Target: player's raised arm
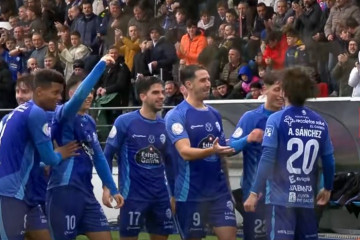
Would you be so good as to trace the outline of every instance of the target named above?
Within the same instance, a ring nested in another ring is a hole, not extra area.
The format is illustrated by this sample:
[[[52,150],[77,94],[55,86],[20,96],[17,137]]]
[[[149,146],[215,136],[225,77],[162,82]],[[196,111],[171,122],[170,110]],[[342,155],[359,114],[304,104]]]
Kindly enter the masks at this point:
[[[106,66],[106,64],[110,63],[114,63],[114,62],[113,58],[108,55],[104,55],[101,59],[96,65],[90,73],[84,80],[77,89],[74,94],[69,101],[65,103],[63,113],[63,117],[75,116],[76,114],[79,110],[81,106],[100,78],[105,70]]]

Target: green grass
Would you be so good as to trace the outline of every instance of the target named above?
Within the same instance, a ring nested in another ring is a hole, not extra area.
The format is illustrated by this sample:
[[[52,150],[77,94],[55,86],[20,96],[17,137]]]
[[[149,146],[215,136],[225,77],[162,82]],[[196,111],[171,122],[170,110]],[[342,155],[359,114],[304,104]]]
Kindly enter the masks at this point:
[[[141,233],[138,239],[141,240],[148,240],[150,239],[148,234],[144,233]],[[111,232],[113,240],[119,240],[119,233],[114,231],[112,232]],[[169,240],[180,240],[182,239],[178,236],[180,235],[170,235],[168,239]],[[76,240],[87,240],[89,239],[85,236],[81,235],[76,238]],[[217,240],[217,238],[213,236],[208,236],[204,239],[209,240]],[[239,238],[237,238],[237,240],[242,240]]]

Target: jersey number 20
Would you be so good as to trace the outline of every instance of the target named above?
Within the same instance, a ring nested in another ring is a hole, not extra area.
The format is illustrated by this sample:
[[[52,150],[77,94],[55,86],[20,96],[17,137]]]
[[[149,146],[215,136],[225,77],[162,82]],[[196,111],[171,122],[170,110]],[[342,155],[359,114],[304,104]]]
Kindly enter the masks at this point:
[[[291,155],[287,161],[287,169],[290,174],[299,174],[303,173],[301,171],[306,174],[306,175],[310,173],[313,169],[314,164],[318,155],[319,145],[318,141],[314,139],[310,139],[310,140],[306,142],[305,146],[304,147],[304,142],[299,138],[292,138],[288,141],[287,145],[287,149],[288,151],[292,151],[293,150],[295,146],[297,146],[297,150]],[[300,158],[301,156],[302,158],[302,169],[298,168],[293,167],[294,160],[295,161]],[[313,151],[311,152],[312,147]]]

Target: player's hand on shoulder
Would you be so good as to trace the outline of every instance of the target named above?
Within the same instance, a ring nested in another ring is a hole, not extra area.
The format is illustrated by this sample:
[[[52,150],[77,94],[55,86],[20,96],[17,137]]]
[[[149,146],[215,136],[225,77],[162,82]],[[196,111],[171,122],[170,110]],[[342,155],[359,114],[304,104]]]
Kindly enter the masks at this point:
[[[258,198],[257,194],[253,193],[250,193],[249,197],[247,199],[244,203],[244,208],[246,212],[255,212],[256,206],[259,198]]]
[[[121,208],[124,204],[124,199],[122,195],[118,193],[119,194],[116,194],[112,197],[114,198],[116,202],[116,206],[112,207],[116,209],[117,209]]]
[[[247,141],[250,142],[256,142],[261,143],[263,138],[263,133],[265,132],[261,129],[256,128],[256,129],[253,130],[248,136]]]
[[[223,155],[229,155],[234,153],[235,152],[234,148],[232,148],[229,146],[221,146],[219,143],[219,138],[216,138],[213,143],[213,149],[215,153]]]
[[[67,158],[79,155],[80,154],[75,152],[79,149],[81,149],[80,148],[79,144],[75,141],[72,141],[68,143],[67,144],[60,147],[61,146],[58,146],[56,142],[54,142],[55,150],[53,151],[60,153],[62,157],[62,159],[67,159]]]
[[[323,188],[324,189],[321,189],[317,196],[316,201],[317,199],[317,205],[322,206],[326,205],[329,202],[331,194],[331,191],[327,190]]]
[[[115,64],[115,60],[108,54],[107,54],[103,56],[100,61],[105,61],[107,65],[111,64]]]

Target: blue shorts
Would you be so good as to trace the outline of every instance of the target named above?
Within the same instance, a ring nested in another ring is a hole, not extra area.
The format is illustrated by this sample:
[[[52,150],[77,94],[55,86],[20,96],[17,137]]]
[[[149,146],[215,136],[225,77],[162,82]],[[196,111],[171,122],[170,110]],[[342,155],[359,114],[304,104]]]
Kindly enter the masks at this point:
[[[259,201],[256,207],[256,211],[254,212],[246,212],[242,213],[243,220],[243,224],[244,240],[263,240],[267,239],[266,232],[266,209],[264,201]]]
[[[103,210],[93,194],[93,192],[85,193],[80,190],[70,186],[63,186],[54,188],[48,191],[46,210],[49,222],[50,229],[53,239],[60,240],[75,239],[77,235],[92,232],[110,231],[109,224]]]
[[[176,203],[176,217],[178,224],[179,231],[183,239],[194,238],[202,238],[206,236],[205,227],[207,223],[212,227],[223,227],[227,226],[236,227],[236,218],[234,210],[234,205],[230,195],[225,195],[217,199],[199,202],[195,201],[179,202]]]
[[[283,206],[271,205],[267,205],[267,229],[268,239],[297,240],[317,240],[318,238],[317,218],[314,209],[310,208],[288,208]]]
[[[34,207],[26,214],[25,219],[25,227],[26,231],[33,231],[40,230],[49,229],[47,218],[45,215],[45,206],[43,205],[39,205],[35,207]]]
[[[30,211],[31,207],[30,207],[23,201],[15,198],[0,196],[0,239],[23,240],[25,232],[25,218],[26,214]]]
[[[120,234],[121,237],[136,237],[140,232],[145,225],[148,233],[152,234],[163,235],[168,235],[174,233],[174,227],[171,209],[169,200],[155,202],[151,202],[132,200],[125,200],[124,206],[121,208],[119,220]]]

